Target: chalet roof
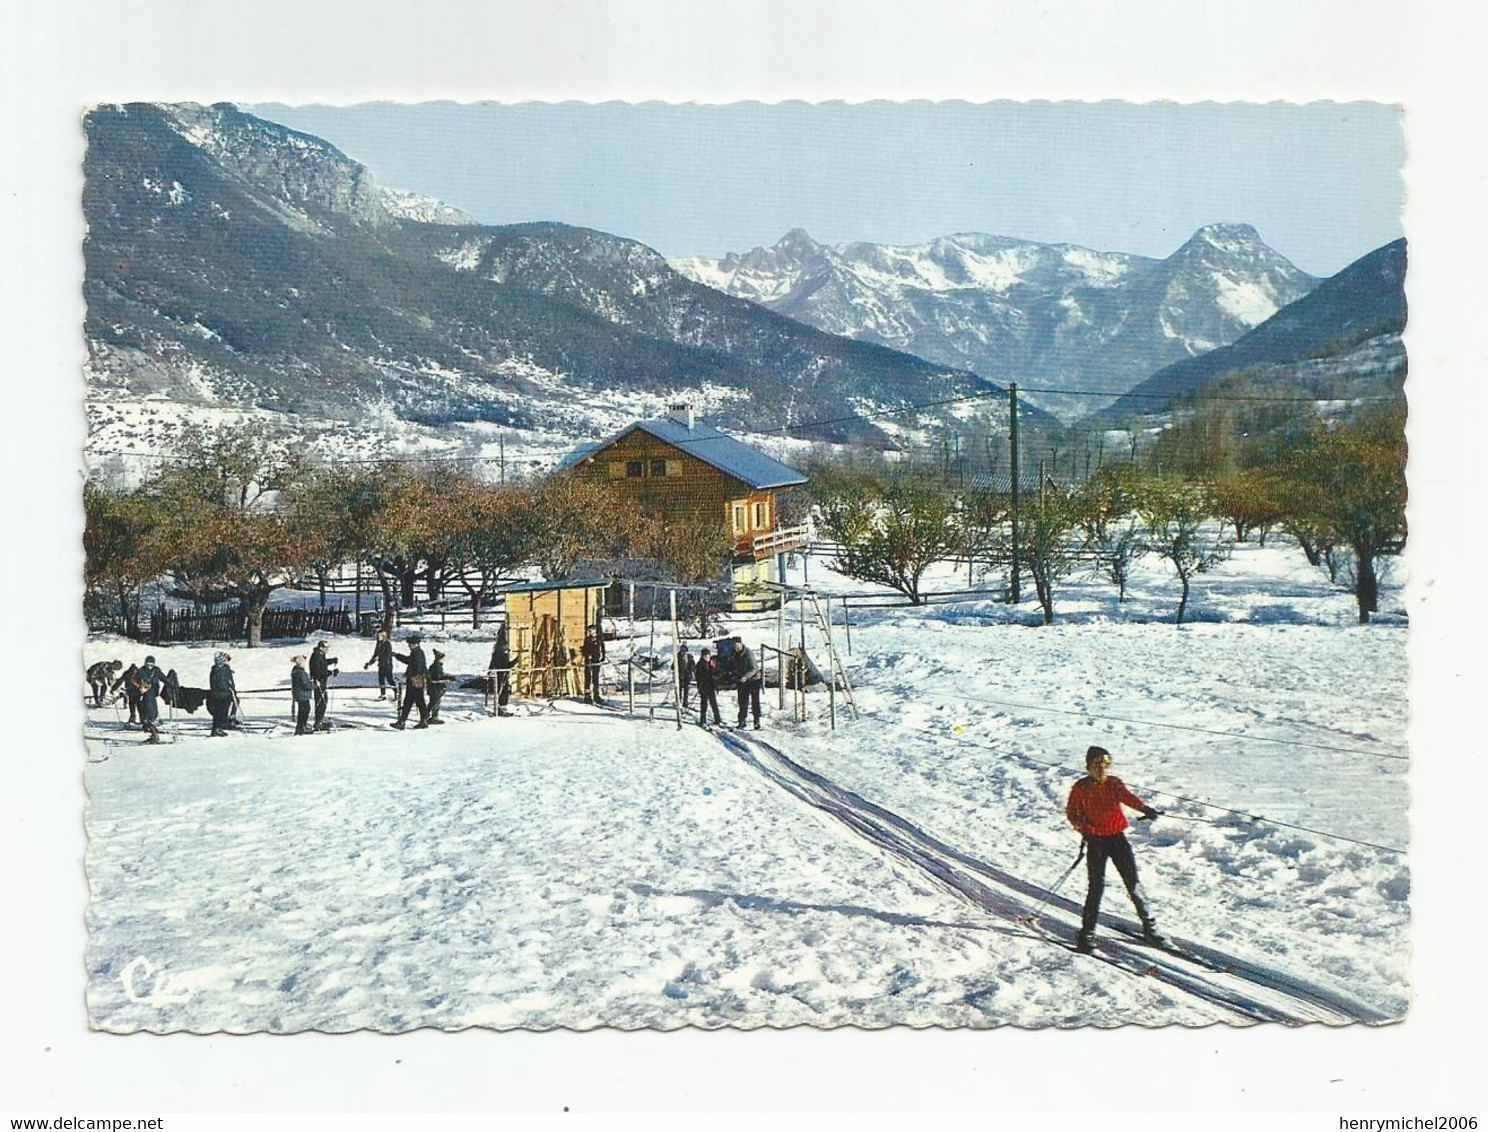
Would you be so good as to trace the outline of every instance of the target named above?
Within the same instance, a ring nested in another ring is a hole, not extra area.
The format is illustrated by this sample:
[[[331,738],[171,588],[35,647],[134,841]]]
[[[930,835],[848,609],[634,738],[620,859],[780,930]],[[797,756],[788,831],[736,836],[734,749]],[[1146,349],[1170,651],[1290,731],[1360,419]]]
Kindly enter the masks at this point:
[[[1001,495],[1010,495],[1012,491],[1012,476],[1010,472],[998,472],[996,473],[981,473],[973,476],[968,485],[968,491]],[[1024,472],[1020,475],[1018,483],[1020,495],[1036,493],[1042,488],[1037,472]],[[1042,486],[1057,488],[1063,486],[1061,482],[1046,474]]]
[[[685,423],[669,418],[636,422],[602,443],[582,445],[564,459],[556,470],[561,471],[572,467],[638,429],[682,450],[752,488],[759,490],[804,484],[809,480],[798,471],[748,446],[707,424],[697,421],[689,428]]]

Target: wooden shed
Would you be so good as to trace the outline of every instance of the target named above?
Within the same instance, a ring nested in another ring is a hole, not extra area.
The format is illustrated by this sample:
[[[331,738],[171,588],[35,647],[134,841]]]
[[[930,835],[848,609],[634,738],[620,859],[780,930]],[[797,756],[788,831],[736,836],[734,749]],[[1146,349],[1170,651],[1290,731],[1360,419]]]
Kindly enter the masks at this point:
[[[605,606],[605,590],[612,584],[609,578],[530,582],[504,588],[499,595],[504,597],[513,670],[512,691],[520,698],[550,698],[582,694],[582,660],[579,651],[589,628],[602,633],[601,617]]]

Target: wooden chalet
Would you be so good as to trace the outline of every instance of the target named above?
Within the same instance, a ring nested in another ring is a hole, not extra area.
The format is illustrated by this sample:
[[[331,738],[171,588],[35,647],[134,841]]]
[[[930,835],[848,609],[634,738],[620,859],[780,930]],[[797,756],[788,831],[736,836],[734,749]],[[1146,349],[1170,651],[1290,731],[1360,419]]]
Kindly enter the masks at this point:
[[[559,465],[558,471],[589,477],[606,484],[618,497],[653,513],[718,522],[734,543],[731,579],[740,588],[756,582],[784,582],[786,554],[807,546],[810,531],[804,526],[782,528],[778,522],[778,494],[808,481],[804,475],[696,419],[691,405],[677,404],[663,418],[636,422],[605,442],[578,448]],[[744,610],[774,607],[778,598],[773,592],[740,596],[735,607]]]

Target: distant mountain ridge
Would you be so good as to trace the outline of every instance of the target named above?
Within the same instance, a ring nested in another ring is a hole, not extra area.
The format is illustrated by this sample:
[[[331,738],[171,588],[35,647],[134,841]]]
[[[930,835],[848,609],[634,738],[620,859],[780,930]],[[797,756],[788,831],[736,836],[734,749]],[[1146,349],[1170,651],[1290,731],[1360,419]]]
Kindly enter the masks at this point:
[[[916,245],[822,244],[795,228],[773,246],[725,256],[675,259],[673,265],[694,279],[831,332],[904,350],[944,364],[967,368],[1002,385],[1014,380],[1032,388],[1071,390],[1071,394],[1030,394],[1033,400],[1071,416],[1092,409],[1091,391],[1124,390],[1165,365],[1225,345],[1312,289],[1318,282],[1267,246],[1249,224],[1219,224],[1203,227],[1165,259],[964,232]]]
[[[1236,381],[1249,373],[1253,383],[1326,399],[1385,395],[1397,389],[1405,374],[1405,352],[1401,337],[1408,317],[1404,283],[1407,264],[1407,242],[1402,238],[1365,255],[1228,346],[1163,368],[1097,415],[1106,422],[1167,411],[1177,399],[1193,396],[1220,382],[1227,382],[1229,394],[1243,394],[1246,390]]]
[[[999,387],[971,373],[866,342],[838,337],[686,279],[650,248],[620,237],[551,223],[486,228],[440,202],[385,189],[362,166],[322,140],[244,113],[231,106],[130,105],[97,107],[87,115],[85,284],[90,393],[99,405],[130,396],[186,405],[251,407],[312,421],[323,419],[403,421],[433,426],[486,423],[578,436],[603,434],[624,419],[653,414],[663,399],[688,394],[715,424],[746,430],[954,397],[996,394]],[[874,424],[846,422],[810,436],[890,442]]]

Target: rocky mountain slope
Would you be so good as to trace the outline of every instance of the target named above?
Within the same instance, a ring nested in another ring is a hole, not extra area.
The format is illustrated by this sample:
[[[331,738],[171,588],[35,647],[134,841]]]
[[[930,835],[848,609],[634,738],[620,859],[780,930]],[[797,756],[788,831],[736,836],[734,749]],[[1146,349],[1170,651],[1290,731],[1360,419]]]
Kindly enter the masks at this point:
[[[1034,401],[1074,417],[1103,403],[1085,394],[1103,390],[1124,391],[1166,364],[1224,346],[1307,292],[1318,282],[1263,243],[1249,224],[1205,226],[1166,259],[1031,242],[977,233],[961,233],[910,247],[857,243],[824,246],[797,228],[771,247],[723,257],[679,259],[673,265],[696,280],[828,331],[901,349],[938,362],[969,369],[1002,385],[1017,380]]]
[[[379,187],[365,168],[323,141],[224,106],[130,104],[98,107],[88,114],[84,201],[89,396],[94,422],[113,421],[125,404],[148,401],[156,411],[266,413],[295,428],[396,433],[422,428],[444,437],[494,426],[547,438],[551,446],[607,431],[680,395],[693,399],[712,423],[742,431],[777,432],[781,424],[841,417],[909,403],[999,392],[981,377],[876,345],[835,336],[681,277],[660,255],[631,240],[554,224],[483,227],[446,205]],[[889,436],[874,424],[848,421],[801,435],[887,444]]]
[[[1097,416],[1106,423],[1167,412],[1175,401],[1223,388],[1225,396],[1297,396],[1327,401],[1398,394],[1406,375],[1406,356],[1401,337],[1406,324],[1407,308],[1404,283],[1407,261],[1407,242],[1402,238],[1365,255],[1225,348],[1163,368]]]

